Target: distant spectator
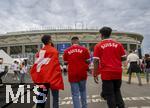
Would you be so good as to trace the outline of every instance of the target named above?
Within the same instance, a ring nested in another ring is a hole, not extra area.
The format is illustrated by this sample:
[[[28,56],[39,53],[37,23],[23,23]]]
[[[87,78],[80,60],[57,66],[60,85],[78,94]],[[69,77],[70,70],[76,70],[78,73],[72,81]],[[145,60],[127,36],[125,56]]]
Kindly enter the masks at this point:
[[[14,80],[19,80],[19,75],[20,67],[18,62],[16,61],[15,60],[11,67],[13,69],[14,75]]]
[[[137,54],[136,54],[132,51],[128,52],[130,53],[127,57],[127,63],[129,63],[129,67],[127,73],[129,74],[129,78],[127,83],[130,84],[131,82],[131,77],[133,72],[135,72],[138,79],[139,85],[142,85],[141,78],[140,79],[140,74],[141,70],[139,64],[140,66],[140,60]]]
[[[21,84],[25,83],[25,75],[27,72],[27,65],[26,67],[24,61],[21,66],[20,77],[20,82]]]
[[[3,83],[1,78],[4,74],[5,76],[6,70],[5,72],[5,67],[3,65],[3,58],[0,58],[0,86],[3,86]]]
[[[61,62],[60,64],[61,72],[63,72],[63,67]]]
[[[2,76],[4,76],[8,71],[8,66],[4,66],[3,63],[3,58],[0,58],[0,86],[3,86]]]
[[[148,83],[149,83],[149,79],[150,69],[150,55],[149,54],[145,54],[144,60],[143,61],[145,69],[146,81]]]
[[[67,65],[65,63],[63,66],[63,71],[64,75],[67,75]]]

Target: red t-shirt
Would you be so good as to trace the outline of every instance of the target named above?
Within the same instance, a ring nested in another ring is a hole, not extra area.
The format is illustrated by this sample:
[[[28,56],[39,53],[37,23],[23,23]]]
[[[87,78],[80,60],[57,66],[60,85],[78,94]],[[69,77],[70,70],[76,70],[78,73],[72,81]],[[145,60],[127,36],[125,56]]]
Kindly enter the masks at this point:
[[[87,79],[87,75],[88,65],[86,62],[86,60],[90,58],[90,55],[88,50],[84,47],[77,45],[72,45],[72,46],[66,49],[64,53],[63,60],[64,58],[64,61],[68,63],[68,76],[69,82],[78,82],[82,80],[86,80]]]
[[[96,58],[100,60],[100,66],[99,71],[101,75],[101,79],[104,80],[121,79],[122,77],[122,64],[121,57],[124,56],[125,56],[125,51],[121,43],[115,41],[115,40],[110,39],[106,39],[102,41],[95,46],[94,51],[94,58]]]

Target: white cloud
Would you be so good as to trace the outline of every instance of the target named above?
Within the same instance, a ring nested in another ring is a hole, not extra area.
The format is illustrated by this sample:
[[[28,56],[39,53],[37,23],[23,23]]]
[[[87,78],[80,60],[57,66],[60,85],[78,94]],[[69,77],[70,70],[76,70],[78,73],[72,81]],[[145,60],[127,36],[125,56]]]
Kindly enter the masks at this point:
[[[145,49],[149,49],[150,45],[148,41],[150,35],[149,30],[150,32],[150,0],[91,0],[38,0],[0,0],[0,33],[3,33],[11,31],[16,31],[25,30],[31,28],[45,26],[49,26],[70,25],[74,25],[75,22],[81,22],[89,26],[100,26],[100,27],[104,25],[110,26],[114,29],[131,32],[135,32],[143,34],[145,38],[144,43]]]

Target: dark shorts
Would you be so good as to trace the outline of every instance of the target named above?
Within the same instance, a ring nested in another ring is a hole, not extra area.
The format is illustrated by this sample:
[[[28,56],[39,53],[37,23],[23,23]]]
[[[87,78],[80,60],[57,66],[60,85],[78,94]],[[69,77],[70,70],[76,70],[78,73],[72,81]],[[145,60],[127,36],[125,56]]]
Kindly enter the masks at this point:
[[[128,72],[126,73],[132,73],[133,72],[140,73],[141,72],[141,68],[140,67],[137,63],[138,62],[131,62],[129,68],[128,67]]]

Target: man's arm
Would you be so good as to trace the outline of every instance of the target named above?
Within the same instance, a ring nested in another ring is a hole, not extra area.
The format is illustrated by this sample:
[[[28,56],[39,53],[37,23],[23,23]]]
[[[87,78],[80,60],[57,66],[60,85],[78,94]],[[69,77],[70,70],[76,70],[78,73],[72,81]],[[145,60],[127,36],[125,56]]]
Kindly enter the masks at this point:
[[[120,51],[119,51],[121,55],[121,61],[126,61],[127,58],[125,50],[122,44],[120,44]]]
[[[138,55],[136,55],[137,57],[137,62],[139,66],[140,64],[141,63]]]
[[[65,65],[68,65],[68,62],[67,53],[68,52],[64,51],[63,60]]]
[[[90,64],[90,59],[87,59],[85,62],[88,64]]]
[[[95,83],[98,83],[98,71],[99,63],[99,59],[94,58],[94,74],[93,72],[94,76],[94,79]]]
[[[85,55],[84,56],[86,60],[84,61],[88,64],[90,64],[90,54],[88,50],[86,48],[85,50]]]
[[[93,56],[94,62],[94,79],[95,83],[98,83],[98,76],[99,64],[101,53],[101,47],[99,45],[98,43],[96,46],[95,44]]]
[[[127,59],[126,55],[125,55],[121,57],[121,61],[126,61]]]

